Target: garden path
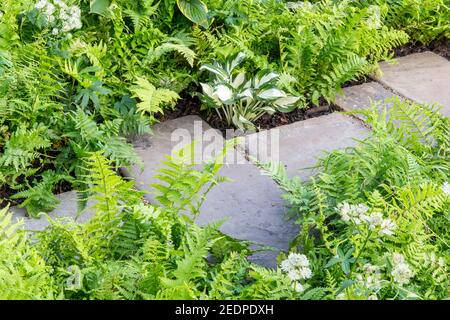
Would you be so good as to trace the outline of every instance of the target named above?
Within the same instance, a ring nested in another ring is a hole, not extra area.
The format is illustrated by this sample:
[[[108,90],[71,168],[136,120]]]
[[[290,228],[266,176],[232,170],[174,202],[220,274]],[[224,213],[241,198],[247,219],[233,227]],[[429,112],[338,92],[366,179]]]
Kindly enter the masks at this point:
[[[269,177],[260,175],[258,168],[251,162],[256,158],[260,160],[279,160],[284,163],[290,176],[297,175],[304,179],[312,175],[315,171],[299,169],[313,166],[318,158],[328,151],[348,147],[355,144],[355,139],[363,139],[369,131],[358,119],[345,115],[336,113],[307,120],[252,134],[246,136],[245,143],[230,151],[236,161],[231,160],[221,168],[220,174],[229,177],[233,181],[221,183],[211,191],[202,206],[198,220],[200,224],[227,218],[221,228],[223,232],[237,238],[273,247],[275,251],[255,254],[252,259],[256,262],[273,268],[278,250],[286,250],[298,230],[293,221],[286,220],[280,192],[275,183]],[[383,76],[375,78],[376,82],[371,82],[344,89],[344,94],[336,100],[336,105],[347,111],[369,107],[371,100],[380,101],[396,95],[420,102],[437,102],[443,105],[442,113],[450,117],[450,62],[429,52],[399,58],[396,65],[381,63]],[[150,184],[156,182],[152,177],[166,154],[195,140],[202,140],[208,147],[203,150],[203,160],[211,159],[223,143],[224,139],[221,134],[196,116],[187,116],[155,125],[153,136],[143,136],[135,139],[134,144],[144,163],[144,170],[135,167],[130,170],[124,170],[124,175],[135,180],[138,188],[145,189]],[[76,196],[74,191],[59,195],[62,205],[55,211],[66,216],[75,216],[76,208]],[[24,229],[38,230],[44,228],[48,223],[45,219],[37,220],[26,218],[23,209],[12,208],[15,218],[25,218]],[[89,216],[89,212],[81,217],[84,222]],[[152,201],[152,193],[147,193],[147,199]],[[278,158],[276,141],[280,142],[278,146]],[[54,211],[51,216],[57,215]]]

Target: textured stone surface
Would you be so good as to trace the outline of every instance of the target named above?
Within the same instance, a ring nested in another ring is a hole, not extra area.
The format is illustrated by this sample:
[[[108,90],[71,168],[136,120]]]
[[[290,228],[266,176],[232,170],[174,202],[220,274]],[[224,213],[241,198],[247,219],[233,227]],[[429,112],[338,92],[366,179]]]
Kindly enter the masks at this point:
[[[371,107],[371,103],[376,102],[378,103],[378,107],[380,110],[385,107],[389,109],[392,104],[384,100],[396,96],[393,92],[389,91],[380,84],[376,82],[369,82],[363,84],[350,87],[344,88],[344,93],[336,98],[335,104],[341,108],[345,111],[353,111],[358,110],[367,109]],[[362,120],[364,118],[360,115],[354,115]]]
[[[52,218],[65,218],[69,217],[75,219],[77,216],[77,196],[75,191],[70,191],[72,192],[67,192],[57,195],[61,202],[58,208],[48,214]],[[13,218],[17,220],[23,218],[24,222],[23,228],[29,230],[43,230],[49,223],[46,217],[42,217],[38,219],[30,218],[27,214],[25,209],[16,207],[13,207],[10,209],[13,213]],[[79,216],[76,221],[83,223],[87,221],[93,214],[88,210]],[[91,202],[88,206],[92,205]]]
[[[423,52],[399,58],[397,64],[391,64],[384,62],[380,64],[383,75],[377,79],[381,83],[407,98],[420,103],[433,103],[437,102],[443,106],[442,114],[446,116],[450,116],[450,62],[444,58],[431,52]]]
[[[232,161],[224,165],[219,174],[231,178],[233,182],[225,182],[213,188],[202,206],[198,221],[201,225],[226,218],[228,219],[221,227],[221,231],[238,239],[252,241],[281,250],[287,250],[289,242],[297,234],[298,228],[291,222],[285,220],[281,193],[275,183],[269,178],[260,174],[258,168],[246,161],[239,153],[232,149],[231,153],[236,156],[237,164]],[[166,154],[170,154],[173,150],[181,147],[194,140],[201,141],[203,132],[206,136],[203,140],[212,141],[208,144],[218,153],[222,148],[224,141],[220,133],[210,127],[197,116],[189,116],[168,121],[154,127],[153,136],[140,137],[134,144],[137,151],[146,166],[143,171],[136,167],[129,172],[125,171],[125,174],[135,179],[139,188],[147,189],[148,185],[155,182],[154,176],[155,170],[162,167],[161,162]],[[252,260],[263,265],[275,267],[277,252],[269,252],[259,253],[253,256]],[[212,159],[213,154],[205,151],[204,160]],[[178,140],[181,136],[185,137],[183,143]],[[151,200],[153,195],[149,194],[147,199]],[[193,139],[188,139],[189,134]]]
[[[366,137],[369,130],[357,119],[337,113],[333,113],[328,115],[290,124],[276,128],[270,130],[252,134],[246,137],[246,149],[250,156],[262,162],[275,161],[280,161],[285,165],[290,176],[300,176],[303,180],[314,174],[314,169],[304,169],[315,166],[318,158],[324,155],[326,151],[345,148],[356,144],[356,139],[362,139]],[[263,147],[263,148],[251,148],[256,145]],[[278,129],[278,137],[274,134]],[[267,145],[268,153],[264,148]],[[278,147],[275,145],[279,140]]]

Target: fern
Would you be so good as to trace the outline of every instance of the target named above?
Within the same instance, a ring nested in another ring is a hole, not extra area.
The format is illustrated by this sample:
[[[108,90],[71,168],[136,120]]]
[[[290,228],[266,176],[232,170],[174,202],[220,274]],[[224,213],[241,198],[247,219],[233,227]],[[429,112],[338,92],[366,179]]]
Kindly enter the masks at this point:
[[[134,86],[130,88],[131,92],[135,95],[132,95],[141,101],[137,104],[137,111],[142,113],[146,113],[150,115],[151,119],[154,119],[154,115],[158,113],[163,113],[163,105],[169,105],[174,104],[179,97],[178,94],[170,90],[161,88],[159,89],[155,88],[147,79],[138,77],[136,81]]]

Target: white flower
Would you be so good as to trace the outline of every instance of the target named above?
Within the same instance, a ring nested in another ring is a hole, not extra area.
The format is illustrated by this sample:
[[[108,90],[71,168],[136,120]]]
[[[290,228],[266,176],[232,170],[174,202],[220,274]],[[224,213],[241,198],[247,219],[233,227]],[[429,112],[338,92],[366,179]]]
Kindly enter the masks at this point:
[[[442,187],[443,194],[444,192],[446,195],[450,195],[450,183],[448,182],[444,182],[443,186]]]
[[[413,273],[408,264],[403,262],[395,266],[391,273],[394,279],[394,281],[401,285],[403,285],[408,284],[410,280],[413,276]]]
[[[51,3],[47,3],[45,7],[45,9],[44,13],[47,17],[52,16],[55,11],[55,6]]]
[[[379,29],[382,27],[381,16],[381,11],[379,6],[375,5],[371,5],[368,9],[368,12],[370,15],[366,22],[369,28],[372,29]]]
[[[220,85],[216,87],[215,93],[222,102],[227,101],[231,99],[233,94],[231,89],[228,87],[224,85]]]
[[[291,263],[288,259],[281,261],[281,270],[287,273],[291,271],[293,268],[292,264]]]
[[[378,226],[382,224],[383,218],[383,214],[380,212],[374,212],[369,215],[367,220],[366,220],[369,225],[369,229],[372,230],[373,230]]]
[[[341,293],[336,296],[336,300],[346,300],[346,296],[345,293],[341,292],[343,293]]]
[[[309,265],[309,261],[307,257],[305,255],[301,254],[291,253],[288,258],[290,262],[294,265],[296,265],[304,267],[308,267]]]
[[[374,294],[373,294],[369,296],[368,299],[369,300],[378,300],[378,297]]]
[[[45,0],[40,0],[37,4],[36,2],[35,8],[39,10],[44,8],[47,4],[47,1]]]
[[[304,291],[304,288],[300,282],[294,282],[293,281],[292,286],[295,291],[300,293]]]
[[[379,269],[378,267],[373,265],[369,263],[368,263],[363,266],[363,268],[364,272],[369,274],[377,272]]]
[[[300,272],[301,277],[304,279],[308,279],[312,277],[312,273],[311,269],[307,267],[302,267],[304,268],[300,268],[299,272]]]
[[[297,270],[293,269],[288,272],[288,276],[291,281],[296,281],[301,279],[302,277],[302,276]]]
[[[351,205],[346,202],[339,204],[338,206],[339,211],[340,209],[340,214],[343,221],[347,222],[351,221],[357,225],[361,224],[364,219],[368,219],[366,214],[368,210],[368,207],[362,204],[355,205]]]
[[[396,253],[394,253],[393,256],[393,261],[395,265],[399,264],[404,263],[405,260],[402,254]]]
[[[380,228],[379,235],[383,236],[384,235],[392,236],[394,233],[393,231],[395,230],[397,226],[396,225],[391,219],[384,219],[381,223]]]
[[[53,28],[52,33],[53,35],[57,35],[59,33],[59,29],[57,28]]]
[[[310,264],[308,259],[305,255],[301,254],[294,253],[290,253],[287,259],[283,260],[281,263],[281,270],[287,274],[291,281],[295,281],[303,279],[308,279],[312,277],[312,272],[308,265]]]

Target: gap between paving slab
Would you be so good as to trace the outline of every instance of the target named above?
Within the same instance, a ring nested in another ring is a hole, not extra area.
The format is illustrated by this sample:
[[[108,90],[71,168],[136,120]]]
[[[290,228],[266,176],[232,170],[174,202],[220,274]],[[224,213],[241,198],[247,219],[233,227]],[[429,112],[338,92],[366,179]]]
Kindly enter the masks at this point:
[[[226,218],[227,220],[221,227],[222,232],[238,239],[252,241],[267,246],[275,247],[277,251],[262,252],[254,255],[251,260],[262,265],[276,267],[276,258],[279,250],[289,250],[289,242],[298,234],[298,227],[292,222],[285,219],[284,206],[281,196],[281,192],[275,182],[268,177],[261,175],[258,168],[246,160],[240,153],[234,149],[229,151],[236,159],[237,163],[230,161],[222,167],[219,174],[231,178],[233,182],[223,182],[211,190],[201,208],[199,217],[197,222],[201,225]],[[158,124],[154,127],[152,136],[143,136],[134,141],[135,149],[145,164],[143,172],[136,166],[130,171],[124,169],[124,174],[136,181],[136,186],[141,189],[149,189],[149,185],[158,181],[153,177],[157,169],[162,167],[161,161],[165,155],[196,140],[198,141],[207,140],[203,159],[196,159],[210,161],[223,147],[224,140],[220,132],[212,128],[198,116],[187,116]],[[150,192],[147,196],[148,201],[153,201],[153,196]]]
[[[381,112],[383,108],[390,109],[393,104],[384,100],[386,99],[396,97],[403,99],[393,92],[387,89],[377,82],[369,82],[364,84],[348,87],[343,89],[343,94],[336,97],[335,105],[347,112],[356,111],[370,108],[372,102],[377,102],[378,109]],[[357,114],[354,116],[364,121],[364,116]]]
[[[425,52],[409,55],[404,57],[398,58],[396,64],[384,62],[380,63],[380,67],[382,71],[382,76],[376,76],[375,79],[395,92],[411,100],[421,103],[439,103],[443,107],[441,112],[445,116],[450,117],[450,62],[444,58],[431,52]]]

